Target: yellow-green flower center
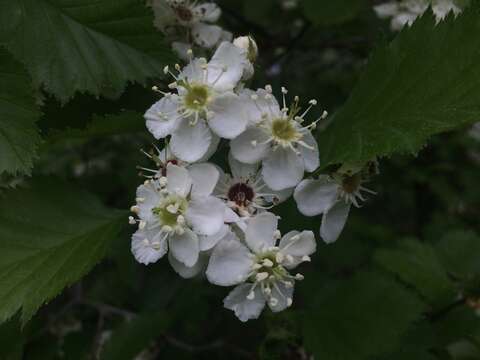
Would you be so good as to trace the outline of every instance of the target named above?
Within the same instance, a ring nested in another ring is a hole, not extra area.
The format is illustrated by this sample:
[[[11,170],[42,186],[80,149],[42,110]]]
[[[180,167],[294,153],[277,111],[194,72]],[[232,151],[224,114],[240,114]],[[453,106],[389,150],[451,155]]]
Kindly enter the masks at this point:
[[[164,226],[168,226],[173,227],[178,224],[178,218],[180,215],[184,215],[188,207],[188,201],[184,198],[177,195],[170,195],[161,201],[158,207],[153,208],[152,211],[158,218],[160,223]]]
[[[302,136],[295,127],[292,121],[288,119],[282,119],[281,118],[273,120],[271,127],[273,138],[277,141],[281,143],[289,143],[294,142],[299,140]]]
[[[208,87],[204,85],[195,84],[191,84],[191,85],[187,87],[187,92],[184,98],[184,102],[186,107],[190,109],[195,111],[199,111],[203,110],[208,103],[209,102],[210,94]]]
[[[256,270],[256,273],[267,273],[269,280],[272,275],[276,280],[280,280],[288,275],[288,271],[279,263],[277,261],[277,251],[269,251],[261,254],[257,254],[254,259],[255,263],[262,266]],[[255,282],[255,275],[250,279]]]

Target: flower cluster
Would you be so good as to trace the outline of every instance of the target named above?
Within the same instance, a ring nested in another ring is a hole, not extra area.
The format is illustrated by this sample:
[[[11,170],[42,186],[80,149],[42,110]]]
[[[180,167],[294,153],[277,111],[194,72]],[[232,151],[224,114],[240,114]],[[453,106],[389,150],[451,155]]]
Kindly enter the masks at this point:
[[[220,43],[211,58],[195,57],[192,50],[187,50],[188,62],[186,66],[165,67],[163,71],[173,79],[164,89],[153,87],[161,98],[145,112],[146,126],[155,138],[165,143],[165,147],[145,154],[155,163],[154,169],[142,168],[147,179],[137,190],[136,203],[131,210],[136,215],[129,218],[130,223],[139,225],[133,236],[131,250],[138,262],[149,265],[166,255],[174,271],[187,279],[203,273],[211,284],[222,286],[236,286],[224,300],[224,307],[233,310],[241,321],[258,318],[266,305],[275,313],[292,305],[295,282],[303,279],[303,275],[292,271],[302,263],[308,261],[317,248],[313,231],[290,231],[282,236],[278,228],[278,217],[272,213],[274,207],[294,195],[299,211],[308,216],[323,215],[320,235],[329,244],[337,239],[345,223],[351,204],[358,207],[364,193],[372,192],[362,185],[368,178],[366,168],[354,169],[344,166],[329,175],[321,175],[316,179],[304,179],[305,174],[315,175],[320,165],[318,144],[312,132],[327,115],[325,111],[312,121],[307,117],[318,102],[312,98],[304,109],[298,96],[293,96],[291,104],[287,104],[288,90],[282,87],[280,103],[270,85],[254,90],[247,87],[246,81],[253,76],[258,49],[253,37],[246,36]],[[227,170],[209,161],[220,146],[229,146]]]
[[[209,49],[213,48],[223,41],[231,41],[233,35],[215,24],[219,19],[221,15],[221,9],[214,3],[209,2],[201,3],[197,1],[187,0],[150,0],[149,5],[153,9],[155,16],[154,25],[165,34],[172,43],[172,48],[181,59],[188,59],[187,51],[195,46],[199,48]]]
[[[440,21],[445,18],[446,15],[453,11],[455,15],[459,14],[461,12],[461,8],[457,5],[455,0],[403,0],[399,1],[391,1],[375,6],[374,9],[377,15],[381,18],[391,18],[391,23],[390,23],[392,30],[397,31],[401,30],[406,25],[410,25],[431,6],[437,20]]]

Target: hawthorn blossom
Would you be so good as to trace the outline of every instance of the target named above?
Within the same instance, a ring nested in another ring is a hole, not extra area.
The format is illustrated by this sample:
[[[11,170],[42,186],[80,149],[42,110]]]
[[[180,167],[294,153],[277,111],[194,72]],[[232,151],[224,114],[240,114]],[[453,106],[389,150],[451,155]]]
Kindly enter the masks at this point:
[[[238,318],[244,322],[250,319],[258,318],[266,303],[273,312],[281,311],[292,305],[293,294],[295,281],[304,279],[302,274],[291,275],[289,271],[304,261],[310,261],[310,255],[316,251],[316,245],[313,233],[309,231],[291,231],[282,237],[277,229],[278,218],[270,213],[266,212],[249,219],[245,234],[244,244],[233,234],[228,238],[223,239],[213,250],[206,272],[207,279],[214,284],[222,286],[230,286],[237,285],[224,300],[224,306],[228,309],[233,310]]]
[[[130,216],[130,223],[139,222],[138,230],[133,234],[131,249],[137,261],[146,265],[156,262],[169,251],[171,260],[190,268],[197,264],[201,249],[210,248],[211,237],[217,237],[224,228],[224,221],[225,205],[211,194],[218,180],[219,174],[216,168],[210,164],[200,164],[192,165],[189,170],[170,163],[167,167],[166,176],[156,180],[148,180],[137,189],[137,204],[130,209],[138,216],[138,221]]]
[[[397,31],[401,30],[406,25],[412,25],[416,18],[420,16],[431,6],[435,16],[438,22],[445,18],[447,14],[453,11],[455,15],[459,14],[461,10],[456,4],[454,0],[404,0],[400,1],[392,1],[381,4],[374,7],[375,11],[380,18],[391,18],[391,26],[392,30]]]
[[[283,99],[282,109],[273,96],[271,87],[267,85],[265,89],[260,89],[255,92],[246,89],[241,95],[245,102],[244,106],[250,122],[255,124],[231,141],[231,149],[233,157],[242,163],[254,164],[262,160],[262,172],[265,183],[273,190],[281,190],[294,187],[302,180],[305,171],[312,172],[319,167],[319,154],[317,142],[310,132],[316,127],[317,122],[326,117],[326,112],[318,119],[308,125],[304,126],[304,118],[312,107],[317,104],[317,100],[310,100],[308,108],[302,112],[299,103],[299,98],[295,97],[293,104],[287,108],[285,97],[287,90],[282,87]]]
[[[244,113],[244,101],[233,91],[242,77],[247,61],[245,51],[225,41],[219,47],[209,63],[203,58],[193,59],[182,71],[177,64],[178,75],[174,74],[166,67],[164,72],[168,72],[176,79],[169,87],[177,91],[175,93],[158,91],[164,96],[148,110],[145,115],[147,127],[157,140],[171,135],[170,147],[174,155],[183,161],[195,162],[202,158],[209,150],[216,137],[231,139],[236,137],[246,129],[248,121]]]
[[[213,2],[198,3],[198,1],[182,0],[151,0],[150,5],[154,11],[155,16],[154,25],[163,32],[168,35],[171,30],[171,26],[175,26],[179,28],[179,32],[187,34],[181,41],[176,41],[172,43],[172,48],[181,56],[187,56],[187,50],[192,48],[192,43],[206,49],[212,48],[224,40],[230,41],[232,37],[231,33],[222,29],[219,25],[214,25],[221,16],[221,9]]]
[[[315,216],[323,214],[320,229],[320,237],[327,243],[336,242],[346,223],[351,206],[360,207],[360,202],[365,200],[363,192],[374,194],[376,193],[364,187],[362,183],[366,182],[361,173],[350,175],[336,173],[330,176],[328,175],[320,175],[317,180],[307,179],[299,183],[294,192],[294,198],[297,204],[298,209],[304,216]]]
[[[248,219],[258,213],[270,209],[281,202],[286,200],[293,193],[293,189],[288,189],[280,191],[275,191],[269,188],[265,183],[258,164],[244,164],[236,160],[229,154],[229,163],[231,174],[227,174],[220,170],[220,177],[213,194],[225,202],[229,209],[233,211],[234,215],[230,217],[232,223],[236,223],[240,228],[244,229]]]

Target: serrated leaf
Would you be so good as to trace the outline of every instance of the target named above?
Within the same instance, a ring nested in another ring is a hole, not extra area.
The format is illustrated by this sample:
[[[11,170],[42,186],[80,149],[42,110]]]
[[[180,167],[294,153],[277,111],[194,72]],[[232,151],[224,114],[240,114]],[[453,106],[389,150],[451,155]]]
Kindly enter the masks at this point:
[[[115,97],[121,94],[127,83],[132,82],[145,83],[146,79],[161,75],[163,60],[171,59],[169,49],[162,40],[162,35],[153,28],[153,18],[150,10],[146,8],[144,2],[139,0],[24,0],[14,1],[2,0],[0,4],[0,41],[20,60],[25,63],[37,86],[43,86],[64,103],[77,92],[88,92],[92,94]]]
[[[337,0],[333,1],[329,0],[302,0],[302,4],[304,11],[306,17],[315,24],[325,26],[339,24],[352,20],[367,4],[364,0]]]
[[[461,230],[448,233],[443,237],[437,245],[436,249],[445,266],[450,273],[456,277],[466,279],[472,276],[480,276],[480,263],[479,259],[480,249],[480,237],[472,231],[466,231]]]
[[[136,318],[114,330],[110,338],[107,342],[101,356],[101,360],[128,360],[133,359],[143,350],[147,348],[154,340],[158,340],[171,323],[171,319],[166,313],[155,313],[153,314],[142,314]]]
[[[31,86],[31,81],[22,65],[17,62],[4,50],[0,48],[0,174],[5,173],[16,174],[21,173],[26,174],[30,174],[37,148],[41,140],[36,124],[40,114],[33,97]]]
[[[386,156],[396,153],[416,153],[432,135],[472,123],[480,119],[480,92],[476,91],[480,84],[480,39],[477,35],[480,30],[480,3],[477,2],[455,19],[452,15],[437,25],[430,10],[410,27],[406,27],[389,45],[382,46],[374,52],[363,76],[345,105],[333,116],[332,123],[320,137],[320,153],[324,166],[347,162],[364,162],[376,157]]]
[[[413,239],[406,239],[400,243],[397,249],[384,249],[378,250],[374,256],[376,262],[389,271],[397,275],[403,281],[413,286],[432,304],[438,305],[454,301],[456,295],[454,287],[449,278],[445,269],[439,260],[432,246]]]
[[[315,358],[334,360],[360,360],[367,359],[394,351],[399,344],[402,337],[414,321],[418,319],[424,309],[424,305],[415,295],[393,280],[377,273],[365,272],[358,274],[351,279],[330,283],[324,288],[317,292],[317,300],[304,318],[304,331],[306,346],[309,351],[313,352]]]
[[[9,191],[0,202],[0,322],[9,318],[22,308],[22,323],[27,322],[41,305],[60,293],[64,287],[70,285],[88,272],[103,256],[110,241],[116,237],[121,227],[120,217],[124,212],[106,209],[91,195],[73,186],[51,179],[39,179],[28,188]]]

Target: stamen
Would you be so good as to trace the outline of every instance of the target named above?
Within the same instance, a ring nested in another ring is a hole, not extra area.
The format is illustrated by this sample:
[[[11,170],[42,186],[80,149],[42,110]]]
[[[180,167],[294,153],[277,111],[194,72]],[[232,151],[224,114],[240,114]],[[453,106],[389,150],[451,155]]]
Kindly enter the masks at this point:
[[[139,208],[137,205],[135,205],[131,207],[130,210],[130,211],[134,213],[138,213],[140,209]]]

